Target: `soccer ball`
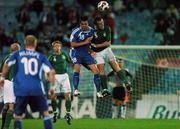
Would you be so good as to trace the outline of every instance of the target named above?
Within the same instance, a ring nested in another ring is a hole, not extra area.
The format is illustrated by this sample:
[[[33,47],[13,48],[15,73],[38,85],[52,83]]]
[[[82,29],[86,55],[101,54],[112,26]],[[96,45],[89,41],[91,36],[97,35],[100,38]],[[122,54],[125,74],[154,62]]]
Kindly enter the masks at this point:
[[[109,9],[109,3],[106,1],[100,1],[97,6],[98,10],[101,11],[105,11]]]

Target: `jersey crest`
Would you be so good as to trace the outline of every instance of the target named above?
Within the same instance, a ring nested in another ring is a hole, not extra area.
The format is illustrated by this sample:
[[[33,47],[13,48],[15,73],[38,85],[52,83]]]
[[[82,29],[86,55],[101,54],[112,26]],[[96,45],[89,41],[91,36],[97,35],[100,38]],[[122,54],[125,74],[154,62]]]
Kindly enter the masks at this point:
[[[84,40],[85,37],[83,33],[81,31],[78,36],[80,39],[80,40]]]
[[[56,62],[56,56],[53,56],[53,61]]]
[[[104,31],[103,36],[104,37],[106,37],[106,33]]]

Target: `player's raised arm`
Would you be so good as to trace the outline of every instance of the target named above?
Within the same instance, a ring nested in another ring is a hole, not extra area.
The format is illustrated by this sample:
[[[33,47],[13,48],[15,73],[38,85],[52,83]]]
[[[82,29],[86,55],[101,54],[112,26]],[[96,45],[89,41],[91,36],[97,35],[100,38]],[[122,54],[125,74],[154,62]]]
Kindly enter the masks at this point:
[[[92,37],[89,37],[84,40],[80,42],[71,42],[71,47],[78,47],[91,43]]]

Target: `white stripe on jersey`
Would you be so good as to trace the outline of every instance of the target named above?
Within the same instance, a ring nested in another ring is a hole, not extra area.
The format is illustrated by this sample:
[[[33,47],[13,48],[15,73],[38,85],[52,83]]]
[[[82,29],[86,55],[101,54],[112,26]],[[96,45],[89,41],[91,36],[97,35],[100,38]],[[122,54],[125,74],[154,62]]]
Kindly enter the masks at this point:
[[[79,27],[74,30],[73,31],[70,37],[70,41],[71,43],[73,39],[76,32],[80,30],[80,27]]]
[[[43,94],[46,94],[44,87],[44,85],[42,81],[40,83]]]
[[[43,69],[43,64],[42,67],[40,69],[39,75],[41,88],[44,95],[46,93],[44,87],[44,85],[42,81],[42,75],[43,77],[42,73]]]
[[[47,73],[51,71],[49,70],[51,70],[49,66],[43,63],[42,66],[42,67],[46,74]]]
[[[11,60],[13,61],[9,61],[7,65],[10,67],[11,66],[15,64],[16,62],[16,60]],[[5,64],[7,61],[6,59],[6,61]]]

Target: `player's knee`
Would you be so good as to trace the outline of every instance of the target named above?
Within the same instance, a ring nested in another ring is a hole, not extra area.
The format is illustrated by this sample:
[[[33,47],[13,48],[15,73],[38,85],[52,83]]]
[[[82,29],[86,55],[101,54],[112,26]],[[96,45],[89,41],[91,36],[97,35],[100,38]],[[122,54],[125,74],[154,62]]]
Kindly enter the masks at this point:
[[[49,112],[48,111],[44,111],[43,113],[43,117],[48,117],[49,116]]]
[[[13,110],[14,108],[14,104],[9,104],[9,110]]]
[[[105,75],[105,73],[104,69],[99,69],[99,74],[101,75]]]
[[[4,104],[3,109],[5,109],[5,110],[9,108],[9,105],[8,104]]]
[[[99,72],[98,68],[94,68],[90,70],[94,73],[92,74],[99,74]]]
[[[65,100],[70,101],[71,101],[71,94],[69,92],[64,94]]]
[[[22,116],[15,114],[14,117],[15,120],[18,121],[22,120]]]

